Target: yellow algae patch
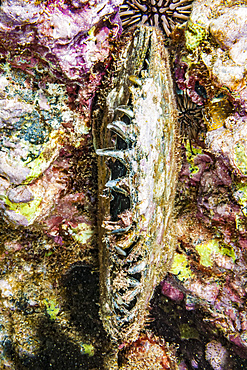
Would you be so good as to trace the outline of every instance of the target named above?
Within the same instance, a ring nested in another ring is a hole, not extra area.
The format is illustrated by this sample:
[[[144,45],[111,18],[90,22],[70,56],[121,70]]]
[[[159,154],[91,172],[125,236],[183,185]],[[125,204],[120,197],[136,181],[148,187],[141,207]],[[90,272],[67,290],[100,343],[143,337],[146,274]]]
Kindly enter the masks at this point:
[[[189,263],[186,256],[184,254],[180,254],[176,252],[175,251],[173,262],[171,267],[170,272],[171,273],[178,276],[177,277],[178,279],[184,282],[186,280],[192,277],[192,272],[191,272]]]
[[[185,32],[186,48],[191,51],[195,50],[203,41],[206,37],[207,34],[206,29],[206,28],[198,23],[193,23],[190,19],[187,24],[187,29]]]
[[[58,155],[59,151],[62,148],[63,144],[63,140],[64,134],[65,133],[60,130],[55,132],[51,133],[49,140],[49,141],[40,155],[34,160],[29,164],[33,167],[31,167],[31,171],[28,176],[25,180],[24,182],[25,184],[30,182],[44,172],[55,159]]]
[[[195,247],[200,256],[200,262],[203,266],[207,267],[211,267],[213,264],[216,256],[219,255],[231,257],[233,261],[234,262],[236,258],[235,253],[232,247],[225,245],[220,245],[218,241],[214,239],[208,242],[200,244]]]
[[[220,253],[220,249],[219,246],[218,241],[214,240],[212,240],[207,243],[203,243],[196,246],[196,249],[200,256],[200,261],[203,266],[207,267],[211,267],[213,263],[214,255]]]
[[[208,131],[212,131],[219,128],[224,126],[225,122],[225,121],[233,112],[233,106],[231,102],[229,101],[225,95],[217,97],[216,97],[206,104],[204,112],[204,121],[207,127]]]

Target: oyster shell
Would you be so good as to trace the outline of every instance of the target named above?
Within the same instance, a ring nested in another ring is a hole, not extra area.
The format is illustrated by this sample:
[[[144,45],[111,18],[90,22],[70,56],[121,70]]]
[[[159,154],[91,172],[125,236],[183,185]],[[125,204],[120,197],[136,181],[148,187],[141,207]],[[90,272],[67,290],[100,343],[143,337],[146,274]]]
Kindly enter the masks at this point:
[[[120,342],[127,342],[136,340],[144,324],[150,299],[154,288],[160,278],[160,272],[165,273],[173,255],[173,243],[170,232],[172,228],[171,223],[178,168],[177,112],[169,63],[169,55],[163,44],[163,36],[157,29],[143,26],[131,31],[121,41],[122,45],[115,58],[116,62],[112,65],[112,72],[102,88],[103,93],[98,99],[94,116],[94,134],[96,150],[98,157],[99,203],[98,211],[99,228],[101,291],[101,317],[104,325],[112,340]]]

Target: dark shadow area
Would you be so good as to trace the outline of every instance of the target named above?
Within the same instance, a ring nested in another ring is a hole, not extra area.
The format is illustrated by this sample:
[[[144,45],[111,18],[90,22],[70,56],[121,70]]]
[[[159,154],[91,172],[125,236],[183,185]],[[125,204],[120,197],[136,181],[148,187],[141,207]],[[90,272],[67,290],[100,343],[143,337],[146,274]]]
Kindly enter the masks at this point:
[[[54,327],[54,330],[52,330],[52,326],[49,322],[44,322],[43,329],[40,328],[39,333],[43,338],[45,336],[43,348],[38,355],[33,357],[34,358],[26,357],[21,359],[21,363],[18,369],[23,370],[38,370],[54,369],[74,370],[72,369],[89,370],[95,368],[95,363],[94,365],[90,357],[82,354],[76,345],[69,341],[67,337],[59,333],[59,329]],[[100,368],[100,366],[96,365],[96,368]]]
[[[66,333],[66,328],[62,331],[59,324],[48,317],[37,323],[37,331],[41,345],[39,354],[32,357],[25,357],[19,358],[12,348],[7,348],[9,357],[13,360],[16,365],[15,370],[48,370],[46,369],[81,370],[99,370],[103,369],[103,354],[108,342],[98,314],[99,307],[98,303],[99,297],[99,278],[98,273],[92,271],[91,267],[87,265],[76,265],[64,276],[61,282],[61,286],[65,293],[65,306],[61,310],[69,310],[71,319],[70,323],[73,328],[76,335],[82,340],[81,343],[90,344],[94,345],[94,355],[91,357],[81,352],[79,344],[73,342]]]
[[[177,355],[179,359],[184,361],[189,370],[199,369],[200,370],[213,370],[209,363],[205,358],[205,347],[207,343],[214,340],[218,341],[227,349],[231,359],[231,363],[229,369],[240,370],[247,369],[247,361],[246,357],[247,353],[243,353],[241,357],[237,355],[241,349],[230,343],[227,340],[213,325],[205,321],[206,315],[200,308],[190,311],[186,310],[184,301],[177,303],[161,294],[161,286],[156,288],[154,297],[151,303],[151,308],[150,317],[153,319],[149,326],[152,331],[158,336],[162,336],[168,344],[175,346]]]
[[[71,320],[78,330],[78,331],[83,330],[83,334],[89,337],[100,338],[104,337],[104,330],[99,317],[99,273],[94,271],[90,265],[76,265],[69,270],[66,274],[60,284],[65,288],[65,300],[67,304],[66,309],[70,310]]]

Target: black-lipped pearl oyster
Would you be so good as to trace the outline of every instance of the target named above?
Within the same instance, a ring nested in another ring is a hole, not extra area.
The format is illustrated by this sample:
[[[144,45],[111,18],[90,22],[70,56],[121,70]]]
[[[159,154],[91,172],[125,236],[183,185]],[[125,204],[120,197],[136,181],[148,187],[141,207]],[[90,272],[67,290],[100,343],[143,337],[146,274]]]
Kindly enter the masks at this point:
[[[149,303],[155,286],[160,278],[160,272],[165,273],[173,256],[172,223],[171,223],[178,168],[177,112],[170,69],[168,52],[163,45],[163,37],[160,31],[151,27],[143,26],[130,31],[122,40],[109,76],[105,81],[95,107],[94,119],[94,140],[98,157],[99,201],[98,212],[100,256],[101,316],[105,328],[113,341],[120,343],[136,340],[147,316]]]

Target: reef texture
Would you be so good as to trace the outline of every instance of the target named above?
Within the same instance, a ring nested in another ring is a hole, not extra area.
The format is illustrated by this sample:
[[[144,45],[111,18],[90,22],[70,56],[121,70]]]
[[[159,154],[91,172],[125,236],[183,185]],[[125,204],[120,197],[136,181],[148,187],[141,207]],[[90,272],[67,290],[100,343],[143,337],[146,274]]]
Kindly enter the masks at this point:
[[[54,229],[56,223],[64,219],[71,220],[76,211],[71,208],[70,212],[66,212],[66,205],[81,202],[85,195],[68,191],[70,159],[65,153],[84,145],[89,129],[89,118],[92,99],[111,58],[111,43],[121,30],[117,9],[118,2],[71,3],[60,1],[50,1],[41,3],[20,1],[4,1],[0,10],[0,54],[1,60],[0,69],[1,73],[0,80],[1,129],[0,146],[0,176],[1,212],[3,217],[9,224],[26,226],[46,222],[50,229]]]
[[[1,1],[0,12],[0,220],[0,288],[1,292],[0,317],[1,324],[0,347],[0,369],[35,368],[88,368],[99,368],[98,364],[103,362],[101,358],[102,349],[93,356],[96,347],[100,348],[105,339],[97,314],[97,275],[91,273],[90,264],[97,265],[97,253],[93,252],[96,196],[96,171],[89,122],[92,99],[111,60],[111,44],[122,31],[118,11],[119,1],[12,1]],[[84,302],[85,294],[89,297],[89,304]],[[94,312],[92,321],[88,312]],[[94,286],[92,295],[90,287]]]
[[[136,342],[129,346],[125,350],[125,356],[120,360],[121,364],[119,367],[119,370],[130,370],[134,369],[153,370],[178,370],[174,354],[175,352],[173,348],[169,348],[165,342],[158,338],[151,335],[148,333],[141,336]]]
[[[247,154],[246,129],[247,125],[246,104],[246,88],[247,6],[246,2],[202,1],[194,1],[190,18],[185,28],[178,28],[173,35],[174,47],[174,74],[177,85],[179,96],[187,95],[196,106],[201,109],[200,131],[195,139],[183,139],[183,163],[179,178],[176,201],[177,209],[177,233],[178,243],[170,274],[162,284],[162,293],[175,302],[184,303],[187,310],[203,309],[205,315],[203,320],[210,328],[211,324],[233,344],[233,348],[244,357],[247,353],[246,298],[246,224],[246,162]],[[214,369],[225,369],[231,366],[224,358],[224,351],[219,344],[213,342],[206,347],[206,358]],[[191,129],[188,119],[181,114],[181,118],[188,133]],[[212,354],[218,351],[219,356],[215,359]]]

